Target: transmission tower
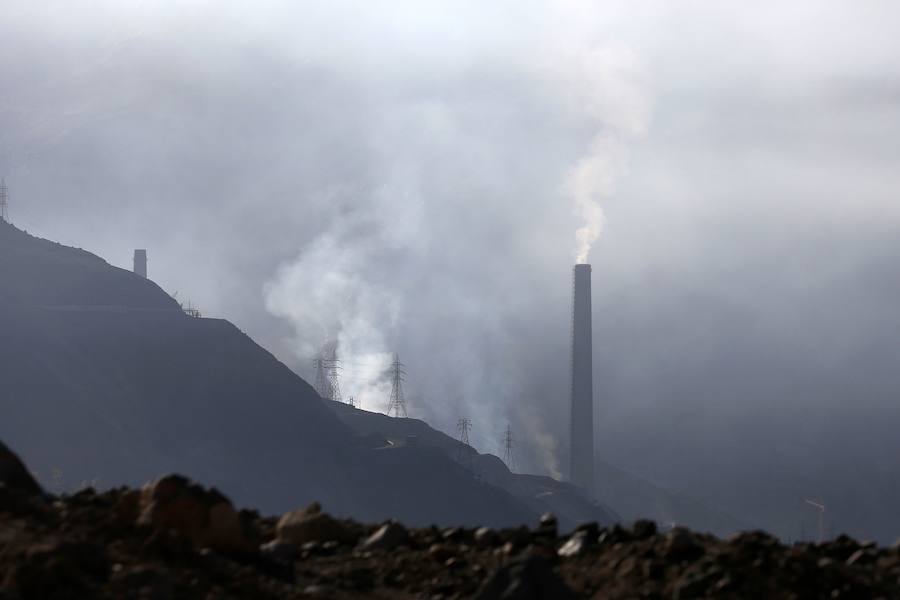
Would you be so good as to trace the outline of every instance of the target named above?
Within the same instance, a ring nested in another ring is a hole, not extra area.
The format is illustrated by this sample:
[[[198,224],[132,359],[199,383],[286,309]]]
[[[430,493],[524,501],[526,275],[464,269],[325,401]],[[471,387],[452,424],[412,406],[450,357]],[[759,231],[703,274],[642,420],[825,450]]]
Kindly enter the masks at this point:
[[[461,418],[458,422],[457,427],[458,439],[462,445],[466,446],[470,446],[469,436],[469,432],[472,426],[471,420],[467,418]]]
[[[342,402],[341,391],[339,377],[339,372],[341,368],[340,363],[336,356],[336,349],[332,349],[331,359],[328,359],[329,380],[332,401]]]
[[[508,424],[503,440],[505,453],[505,462],[508,468],[511,470],[513,469],[513,455],[512,451],[513,447],[513,441],[510,424]]]
[[[405,377],[406,373],[403,369],[404,364],[400,363],[397,353],[395,353],[391,368],[392,389],[386,414],[391,415],[392,411],[394,417],[407,417],[407,411],[402,389],[402,383]]]
[[[313,359],[313,363],[316,369],[315,389],[319,396],[324,399],[331,399],[331,387],[326,373],[328,369],[328,360],[321,356]]]
[[[8,189],[4,181],[6,180],[0,179],[0,221],[8,222]]]
[[[471,446],[469,438],[469,432],[472,426],[471,420],[467,418],[462,418],[458,420],[457,429],[459,445],[457,455],[457,461],[467,470],[473,472],[473,465],[472,454],[474,450]]]

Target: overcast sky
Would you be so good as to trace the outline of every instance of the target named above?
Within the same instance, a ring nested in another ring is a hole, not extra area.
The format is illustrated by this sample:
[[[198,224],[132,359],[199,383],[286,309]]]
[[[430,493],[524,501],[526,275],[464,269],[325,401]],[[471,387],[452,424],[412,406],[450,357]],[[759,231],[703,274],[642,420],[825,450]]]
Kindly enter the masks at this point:
[[[458,417],[473,418],[472,440],[483,451],[497,452],[508,421],[517,437],[518,463],[532,470],[556,473],[565,460],[572,263],[580,248],[593,238],[596,407],[599,457],[672,487],[693,491],[752,522],[769,519],[784,498],[806,493],[859,509],[860,498],[840,496],[848,488],[900,489],[894,469],[900,446],[899,280],[900,235],[900,8],[895,2],[287,2],[32,2],[9,0],[0,17],[0,172],[11,189],[11,221],[35,234],[90,250],[127,269],[133,248],[148,248],[150,278],[210,315],[229,319],[309,380],[312,358],[324,342],[337,341],[345,363],[343,388],[370,409],[384,409],[390,387],[376,376],[394,351],[406,365],[409,412],[452,434]],[[873,457],[872,473],[858,475],[859,457]],[[775,489],[763,500],[750,490]]]

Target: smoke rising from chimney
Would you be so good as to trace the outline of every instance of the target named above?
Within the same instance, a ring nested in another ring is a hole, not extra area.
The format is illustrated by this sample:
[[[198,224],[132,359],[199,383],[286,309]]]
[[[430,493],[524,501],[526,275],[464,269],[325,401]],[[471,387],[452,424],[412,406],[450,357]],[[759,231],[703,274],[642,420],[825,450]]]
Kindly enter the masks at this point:
[[[649,122],[650,104],[643,70],[635,54],[627,48],[619,45],[586,47],[561,51],[557,75],[571,93],[570,102],[573,110],[594,132],[584,155],[574,164],[566,175],[564,187],[567,194],[572,198],[574,215],[582,222],[575,232],[574,263],[587,263],[593,243],[601,236],[605,220],[602,203],[612,196],[617,178],[627,169],[628,145],[645,134]]]

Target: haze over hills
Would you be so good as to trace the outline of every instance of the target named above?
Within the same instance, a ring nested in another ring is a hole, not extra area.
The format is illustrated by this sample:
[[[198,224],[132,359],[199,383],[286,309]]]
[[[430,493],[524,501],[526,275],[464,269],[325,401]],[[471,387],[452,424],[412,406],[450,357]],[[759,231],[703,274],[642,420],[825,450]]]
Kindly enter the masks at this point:
[[[87,252],[30,236],[6,223],[0,223],[0,329],[5,343],[0,348],[0,378],[2,382],[0,437],[16,447],[48,488],[70,489],[89,483],[100,487],[140,483],[166,472],[183,472],[217,485],[241,502],[274,513],[313,501],[320,501],[332,512],[370,520],[398,517],[409,523],[454,523],[505,525],[533,522],[544,510],[557,513],[564,528],[592,519],[604,523],[647,516],[663,522],[675,521],[723,534],[742,528],[741,523],[689,499],[681,499],[601,463],[602,505],[587,499],[576,487],[542,476],[512,474],[500,459],[465,448],[472,471],[459,464],[460,443],[416,419],[396,419],[321,400],[311,387],[226,320],[187,317],[177,302],[151,281],[111,265]]]
[[[378,413],[390,384],[380,372],[394,352],[405,362],[410,413],[452,436],[460,416],[473,420],[472,445],[495,454],[507,424],[516,435],[519,466],[531,472],[557,476],[568,469],[572,269],[577,254],[592,266],[595,457],[625,471],[596,472],[601,501],[626,520],[636,513],[681,523],[673,495],[791,540],[817,540],[819,511],[805,500],[826,506],[825,531],[889,543],[900,537],[900,310],[900,219],[899,3],[802,0],[790,3],[665,2],[381,3],[94,2],[88,12],[76,4],[8,0],[0,24],[0,176],[9,186],[8,214],[19,226],[129,268],[132,248],[148,248],[153,281],[236,325],[298,376],[313,383],[311,361],[325,340],[340,340],[343,395]],[[63,390],[81,408],[36,405],[17,435],[48,430],[48,415],[64,414],[92,436],[123,402],[146,406],[150,391],[126,393],[127,373],[86,364],[94,340],[66,342],[66,336],[51,342],[71,346],[66,369],[17,356],[9,368],[31,369],[31,385]],[[1,302],[24,305],[8,295],[105,291],[95,307],[171,300],[147,282],[130,283],[89,255],[73,252],[85,289],[73,290],[65,270],[18,274],[21,286],[0,285]],[[85,312],[77,298],[62,298],[51,315],[16,313],[18,334],[80,323],[86,332],[107,321],[134,325],[136,341],[149,330],[171,337],[151,316],[113,319],[113,310]],[[28,459],[48,486],[70,489],[94,474]],[[129,435],[108,427],[154,465],[166,447],[127,420]],[[112,273],[116,290],[95,279]]]
[[[524,502],[504,490],[474,478],[446,454],[429,447],[380,449],[348,428],[328,409],[312,388],[226,320],[189,318],[172,298],[151,281],[109,265],[92,254],[29,236],[6,223],[0,223],[0,278],[4,282],[0,323],[4,343],[0,349],[0,378],[3,382],[1,437],[17,447],[46,485],[70,488],[88,481],[100,486],[135,484],[173,470],[208,480],[243,502],[270,513],[318,500],[335,513],[376,520],[397,516],[410,523],[458,523],[508,525],[532,522],[546,506],[542,500]],[[572,520],[611,520],[607,512],[582,498]]]
[[[601,460],[596,460],[595,465],[597,488],[597,499],[601,505],[616,512],[612,517],[627,522],[650,518],[665,526],[689,524],[692,528],[725,536],[737,531],[751,529],[752,525],[736,518],[724,511],[708,505],[686,494],[673,493]],[[527,500],[539,497],[560,519],[561,524],[565,525],[577,520],[579,514],[583,513],[585,499],[572,487],[545,476],[511,474],[501,460],[495,456],[472,452],[471,458],[474,470],[485,480]],[[342,403],[328,401],[343,422],[362,434],[382,437],[394,444],[402,445],[413,441],[416,445],[434,447],[450,457],[458,455],[460,448],[458,441],[417,419],[394,419],[382,414],[361,410]]]
[[[142,482],[172,470],[207,479],[243,502],[272,513],[318,500],[336,514],[353,514],[376,520],[397,516],[411,522],[518,524],[534,520],[536,514],[503,491],[474,480],[449,459],[436,452],[378,452],[369,449],[322,404],[312,388],[227,321],[186,317],[177,303],[152,282],[110,265],[88,253],[35,238],[0,222],[0,278],[3,282],[0,318],[0,380],[4,381],[0,404],[0,437],[17,447],[47,486],[71,488],[90,481],[103,486]]]

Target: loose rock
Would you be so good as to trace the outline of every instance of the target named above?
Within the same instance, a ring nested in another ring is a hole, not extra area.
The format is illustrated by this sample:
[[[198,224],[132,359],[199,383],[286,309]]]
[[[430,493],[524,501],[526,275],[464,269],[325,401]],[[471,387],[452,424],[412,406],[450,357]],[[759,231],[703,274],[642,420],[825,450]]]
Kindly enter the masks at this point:
[[[215,489],[206,489],[179,475],[169,475],[144,486],[140,495],[138,524],[151,526],[161,530],[177,530],[197,548],[208,547],[223,553],[244,553],[252,551],[252,547],[245,535],[237,512],[227,498]]]
[[[590,544],[588,534],[584,531],[577,531],[558,549],[558,556],[566,558],[580,555],[584,553]]]
[[[474,535],[474,538],[476,546],[483,548],[496,545],[499,537],[496,531],[490,528],[482,527],[477,529]]]
[[[29,472],[18,456],[0,441],[0,483],[10,489],[20,491],[31,494],[42,494],[42,489]]]
[[[632,526],[632,536],[636,539],[646,539],[656,534],[657,530],[656,523],[651,520],[636,520]]]
[[[99,494],[89,490],[61,497],[17,494],[45,506],[42,510],[17,512],[0,503],[0,599],[109,598],[160,599],[183,598],[276,600],[311,596],[340,600],[363,598],[602,598],[609,600],[640,598],[716,598],[784,600],[802,598],[900,598],[900,552],[842,537],[828,543],[786,545],[764,532],[747,532],[726,540],[680,529],[662,535],[646,524],[600,529],[596,523],[581,526],[566,540],[526,528],[496,530],[460,528],[449,532],[436,527],[407,529],[396,523],[369,525],[334,519],[356,539],[372,534],[359,546],[330,539],[294,544],[279,537],[278,519],[245,510],[237,514],[241,527],[230,526],[253,543],[254,553],[228,553],[211,547],[204,538],[214,506],[231,506],[222,495],[175,477],[148,484],[141,493],[120,487]],[[318,506],[301,511],[300,521],[323,514]],[[135,525],[142,518],[147,526]]]
[[[495,572],[479,591],[475,598],[479,600],[563,600],[574,599],[575,595],[560,579],[552,569],[548,561],[540,557],[532,556],[526,556],[508,564]]]
[[[279,520],[276,529],[278,539],[287,542],[298,545],[302,545],[309,542],[323,542],[334,541],[340,543],[351,543],[356,541],[356,535],[343,524],[327,514],[322,512],[320,506],[316,503],[306,508],[285,513]]]
[[[380,528],[363,542],[363,547],[370,550],[375,549],[390,550],[406,542],[408,535],[406,528],[395,522],[389,522]]]
[[[696,541],[693,535],[687,530],[681,527],[677,527],[668,533],[665,551],[666,558],[670,560],[679,560],[692,558],[698,554],[703,554],[703,548]]]
[[[556,537],[558,530],[558,522],[556,516],[551,513],[545,513],[541,516],[537,530],[538,535]]]

